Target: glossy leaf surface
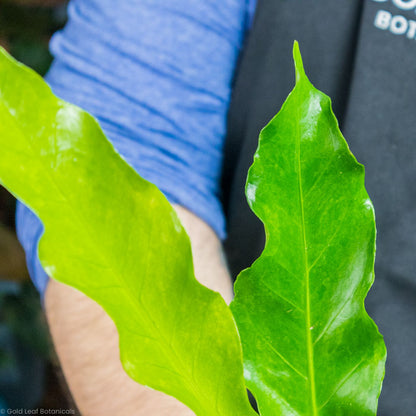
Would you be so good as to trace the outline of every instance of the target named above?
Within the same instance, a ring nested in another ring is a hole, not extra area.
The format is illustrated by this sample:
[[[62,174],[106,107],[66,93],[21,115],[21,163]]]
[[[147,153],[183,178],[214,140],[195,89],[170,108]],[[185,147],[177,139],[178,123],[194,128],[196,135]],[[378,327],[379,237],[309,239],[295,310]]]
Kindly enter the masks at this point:
[[[46,228],[39,245],[39,255],[44,268],[51,277],[78,289],[99,303],[116,323],[120,339],[121,360],[127,373],[136,381],[175,396],[201,416],[214,415],[255,415],[248,402],[244,385],[241,347],[232,314],[220,295],[199,284],[194,277],[189,239],[169,203],[155,186],[139,177],[121,158],[106,139],[96,121],[85,112],[56,98],[40,77],[12,60],[4,51],[0,53],[0,182],[39,216]]]
[[[354,158],[341,134],[328,97],[313,87],[305,75],[299,49],[295,42],[296,85],[277,116],[261,131],[259,146],[249,173],[245,192],[251,208],[265,225],[266,245],[261,257],[248,269],[239,274],[236,284],[236,296],[231,306],[242,338],[246,382],[257,399],[262,416],[306,416],[354,416],[375,415],[384,372],[385,348],[382,337],[364,309],[364,299],[374,279],[375,224],[373,207],[364,186],[364,168]]]

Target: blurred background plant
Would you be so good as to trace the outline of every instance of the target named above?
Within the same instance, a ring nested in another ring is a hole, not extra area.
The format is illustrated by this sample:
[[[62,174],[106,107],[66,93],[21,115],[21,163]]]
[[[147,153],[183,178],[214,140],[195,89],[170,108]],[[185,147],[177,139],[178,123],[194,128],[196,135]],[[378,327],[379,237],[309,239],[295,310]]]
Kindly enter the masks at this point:
[[[59,374],[58,365],[51,344],[39,297],[29,278],[25,263],[24,253],[17,240],[14,228],[15,199],[0,185],[0,409],[32,409],[36,408],[55,409],[74,409]],[[31,67],[41,75],[45,74],[52,60],[47,47],[52,34],[63,26],[66,20],[66,0],[0,0],[0,45],[20,61]]]

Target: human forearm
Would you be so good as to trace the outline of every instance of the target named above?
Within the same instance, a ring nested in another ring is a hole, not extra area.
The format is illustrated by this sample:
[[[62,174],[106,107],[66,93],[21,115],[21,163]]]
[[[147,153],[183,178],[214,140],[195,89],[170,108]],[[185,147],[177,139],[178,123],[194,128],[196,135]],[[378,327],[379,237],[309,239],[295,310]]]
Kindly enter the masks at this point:
[[[225,258],[223,254],[222,245],[219,239],[211,227],[195,215],[186,209],[180,206],[174,206],[179,217],[191,240],[195,274],[198,280],[203,284],[211,289],[220,292],[228,305],[231,301],[233,296],[233,291],[232,282],[226,264]]]
[[[67,286],[51,281],[48,286],[45,299],[48,321],[57,352],[70,389],[77,404],[84,416],[93,415],[156,415],[189,416],[194,413],[172,398],[138,385],[128,377],[122,368],[119,357],[117,332],[112,321],[97,304],[79,292]],[[201,282],[212,288],[221,292],[227,301],[231,301],[232,289],[229,277],[221,256],[221,245],[214,232],[201,220],[183,208],[177,208],[178,213],[192,241],[196,274]]]
[[[109,415],[120,416],[128,415],[137,416],[166,416],[170,415],[181,416],[191,416],[192,412],[170,397],[143,387],[129,378],[122,368],[119,356],[117,331],[112,321],[99,305],[73,288],[51,280],[48,286],[45,297],[47,318],[54,343],[67,383],[74,399],[83,416]]]

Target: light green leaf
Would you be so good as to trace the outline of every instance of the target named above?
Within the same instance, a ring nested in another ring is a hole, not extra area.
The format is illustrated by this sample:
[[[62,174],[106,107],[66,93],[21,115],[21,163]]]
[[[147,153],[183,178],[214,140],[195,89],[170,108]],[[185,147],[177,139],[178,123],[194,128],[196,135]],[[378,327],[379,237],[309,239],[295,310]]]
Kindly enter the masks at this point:
[[[45,225],[45,232],[40,242],[39,254],[42,265],[50,276],[57,280],[75,287],[99,303],[116,323],[120,338],[121,359],[126,372],[136,381],[175,396],[201,416],[238,415],[255,415],[248,402],[244,385],[241,348],[232,314],[220,295],[199,284],[194,277],[189,239],[171,206],[156,187],[138,176],[121,158],[106,139],[96,121],[85,112],[56,98],[42,79],[30,70],[18,64],[3,51],[0,55],[0,182],[35,212]]]
[[[265,225],[266,244],[262,255],[251,267],[240,274],[236,284],[236,297],[231,306],[242,338],[246,382],[257,399],[262,416],[347,416],[375,415],[384,372],[385,346],[377,328],[364,309],[364,299],[374,279],[375,225],[373,207],[364,186],[364,168],[354,158],[341,134],[328,97],[313,87],[305,75],[299,49],[295,42],[296,85],[278,114],[261,132],[259,145],[249,172],[245,193],[251,208]]]

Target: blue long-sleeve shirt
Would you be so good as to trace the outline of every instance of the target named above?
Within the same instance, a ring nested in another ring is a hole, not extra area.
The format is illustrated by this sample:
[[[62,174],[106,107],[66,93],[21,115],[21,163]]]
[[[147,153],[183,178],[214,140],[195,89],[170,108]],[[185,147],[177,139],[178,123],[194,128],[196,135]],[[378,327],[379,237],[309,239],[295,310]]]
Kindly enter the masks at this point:
[[[219,181],[226,124],[226,115],[230,99],[231,87],[236,61],[254,13],[257,0],[139,0],[123,0],[115,3],[111,0],[72,0],[68,9],[68,22],[63,30],[53,36],[50,47],[55,59],[46,77],[56,95],[85,109],[96,117],[107,136],[121,155],[142,176],[157,185],[171,202],[184,206],[208,223],[222,239],[225,235],[225,222],[219,198]],[[36,286],[42,294],[46,288],[48,279],[38,260],[37,247],[43,228],[39,220],[22,204],[17,205],[17,231],[19,239],[25,250],[29,271]]]

